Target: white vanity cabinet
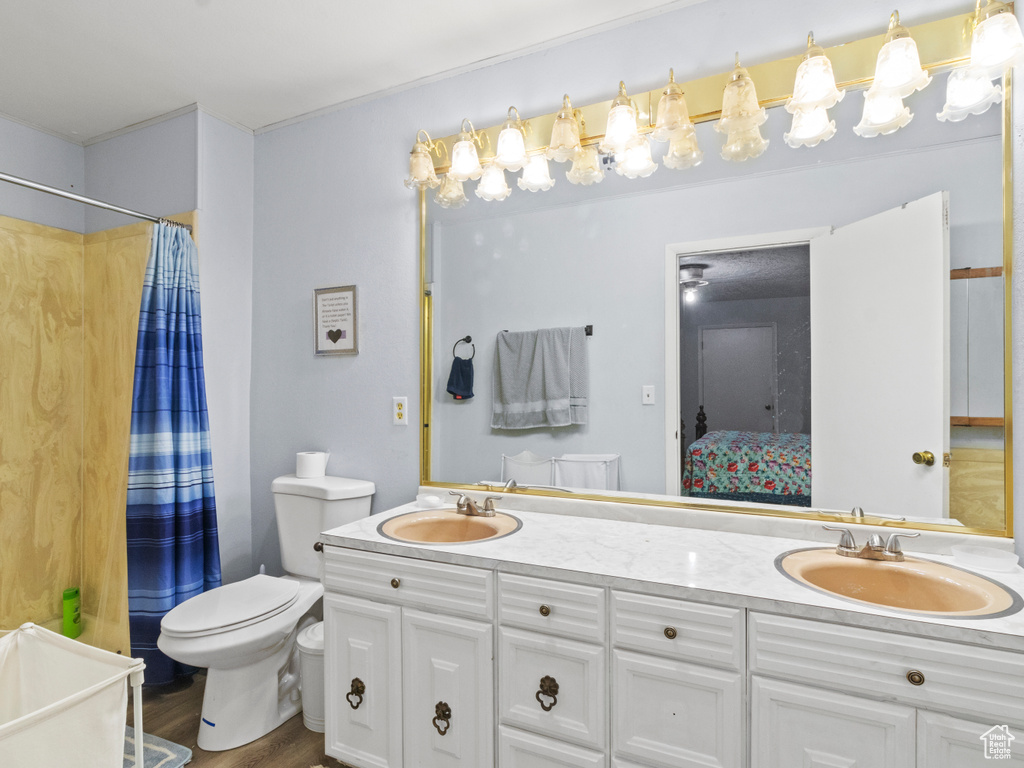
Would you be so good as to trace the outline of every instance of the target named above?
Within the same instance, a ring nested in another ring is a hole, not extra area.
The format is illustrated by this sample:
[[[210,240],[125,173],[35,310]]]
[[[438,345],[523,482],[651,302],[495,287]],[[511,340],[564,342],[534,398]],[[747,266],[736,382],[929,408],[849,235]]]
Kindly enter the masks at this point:
[[[983,735],[1003,726],[1024,738],[1024,654],[795,618],[753,613],[749,615],[749,660],[751,672],[751,768],[770,768],[854,766],[861,768],[977,768],[994,764],[985,756]],[[1015,758],[1001,761],[1007,765],[1024,765],[1018,745]]]
[[[328,692],[325,715],[326,753],[356,768],[477,768],[494,765],[493,572],[327,546],[325,551],[325,671]]]

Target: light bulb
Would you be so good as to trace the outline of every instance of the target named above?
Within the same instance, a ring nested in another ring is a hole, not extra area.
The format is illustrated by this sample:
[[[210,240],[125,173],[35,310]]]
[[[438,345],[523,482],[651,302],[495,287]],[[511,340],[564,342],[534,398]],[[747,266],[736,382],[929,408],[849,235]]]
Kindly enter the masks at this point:
[[[460,133],[452,151],[452,159],[449,171],[449,175],[455,179],[462,182],[472,179],[480,179],[482,169],[476,146],[476,133],[468,119],[464,119]],[[465,130],[468,123],[470,130]]]
[[[631,140],[638,136],[638,130],[636,120],[637,114],[626,92],[624,82],[620,82],[618,95],[613,102],[608,114],[605,134],[599,145],[599,151],[606,154],[619,154]]]
[[[519,188],[524,190],[533,192],[549,190],[554,185],[555,181],[550,175],[548,161],[545,155],[538,154],[530,156],[523,170],[522,176],[517,181]]]
[[[685,288],[684,291],[684,298],[687,303],[692,303],[696,301],[697,296],[697,292],[696,288]]]
[[[1000,77],[1008,68],[1021,62],[1024,57],[1024,41],[1019,24],[1013,13],[1005,3],[989,1],[985,8],[980,10],[978,22],[972,34],[971,55],[971,68],[983,73],[990,78]]]
[[[648,177],[659,167],[652,161],[650,142],[646,136],[638,136],[629,142],[617,158],[616,167],[617,173],[631,179]]]
[[[600,156],[596,147],[592,145],[582,148],[573,159],[572,168],[565,174],[570,183],[587,186],[601,182],[604,178],[604,170],[602,166]]]
[[[494,163],[489,163],[483,170],[479,183],[474,191],[477,196],[486,201],[500,201],[506,199],[511,191],[505,179],[504,170]]]
[[[558,162],[571,161],[580,149],[580,135],[579,126],[568,95],[564,95],[562,108],[556,115],[546,155],[548,159]]]
[[[446,174],[440,182],[440,186],[435,195],[435,202],[443,208],[461,208],[467,201],[462,182],[452,177],[451,174]]]
[[[902,99],[896,92],[885,90],[880,90],[872,86],[865,94],[865,100],[861,121],[853,130],[862,137],[868,138],[892,133],[908,124],[913,116],[908,107],[904,106]]]
[[[836,122],[829,119],[826,107],[820,106],[815,108],[798,110],[794,113],[790,132],[784,134],[784,140],[791,147],[796,148],[802,146],[812,147],[831,138],[836,134]]]
[[[898,12],[893,12],[885,41],[877,57],[872,89],[894,91],[902,99],[923,88],[931,82],[931,78],[921,67],[919,52],[907,29],[900,24]]]
[[[522,125],[518,112],[515,107],[510,107],[507,119],[498,135],[494,164],[503,169],[511,171],[518,171],[523,167],[527,159],[524,135]]]
[[[968,67],[952,70],[947,81],[946,102],[942,111],[936,115],[940,121],[958,122],[973,114],[983,114],[992,104],[1001,102],[1003,97],[1002,88],[991,81],[985,72]]]

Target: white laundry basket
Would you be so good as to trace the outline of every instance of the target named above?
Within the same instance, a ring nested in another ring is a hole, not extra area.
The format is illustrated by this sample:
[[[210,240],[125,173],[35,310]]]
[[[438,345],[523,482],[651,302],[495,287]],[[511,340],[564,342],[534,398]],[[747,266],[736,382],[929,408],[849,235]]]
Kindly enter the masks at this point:
[[[0,761],[5,768],[38,768],[42,766],[94,766],[98,768],[121,768],[123,761],[128,677],[133,687],[136,734],[142,734],[141,697],[144,662],[92,647],[32,624],[26,624],[17,629],[0,635]],[[137,738],[136,764],[141,766],[141,739]]]

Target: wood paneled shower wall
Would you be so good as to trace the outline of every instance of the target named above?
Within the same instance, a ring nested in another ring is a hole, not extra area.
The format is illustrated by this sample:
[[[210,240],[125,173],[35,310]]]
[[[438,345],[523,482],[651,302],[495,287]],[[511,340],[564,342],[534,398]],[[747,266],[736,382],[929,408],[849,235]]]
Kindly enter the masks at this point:
[[[83,641],[114,652],[130,653],[127,606],[125,516],[131,400],[138,319],[144,273],[149,254],[152,224],[142,223],[85,235],[0,216],[0,629],[10,629],[30,621],[58,630],[61,613],[61,593],[69,585],[82,588]],[[172,218],[197,229],[194,212]]]

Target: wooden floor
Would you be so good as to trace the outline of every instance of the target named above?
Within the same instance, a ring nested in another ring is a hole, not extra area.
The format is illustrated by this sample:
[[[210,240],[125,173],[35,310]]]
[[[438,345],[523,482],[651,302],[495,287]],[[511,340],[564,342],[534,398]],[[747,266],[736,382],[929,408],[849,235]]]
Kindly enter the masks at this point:
[[[324,755],[324,735],[305,729],[301,713],[261,739],[239,748],[222,752],[206,752],[196,745],[203,693],[206,677],[201,673],[190,679],[182,679],[166,686],[143,688],[143,727],[145,732],[185,746],[192,750],[193,757],[187,768],[308,768],[319,765],[329,768],[344,768],[344,764]],[[133,706],[129,695],[127,725],[133,725]]]

